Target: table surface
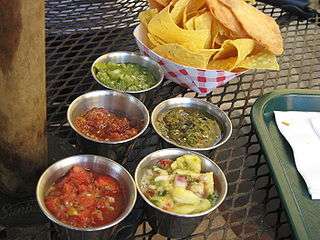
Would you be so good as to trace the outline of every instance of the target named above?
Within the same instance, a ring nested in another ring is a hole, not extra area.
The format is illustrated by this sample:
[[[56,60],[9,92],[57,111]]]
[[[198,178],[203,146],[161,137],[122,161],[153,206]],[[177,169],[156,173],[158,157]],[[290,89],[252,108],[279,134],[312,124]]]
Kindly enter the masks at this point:
[[[173,83],[164,82],[156,91],[138,96],[146,105],[150,111],[161,101],[176,96],[186,96],[206,99],[224,110],[230,116],[234,128],[232,136],[226,144],[214,151],[206,152],[223,170],[228,180],[228,194],[223,204],[203,221],[194,234],[186,239],[292,239],[291,232],[274,184],[250,120],[251,107],[258,97],[275,89],[300,88],[320,89],[320,34],[319,19],[303,20],[299,21],[296,17],[268,5],[258,3],[258,8],[277,19],[281,27],[285,45],[285,54],[279,58],[280,72],[262,71],[251,71],[231,81],[226,85],[215,90],[207,96],[200,96]],[[139,0],[46,0],[47,82],[48,114],[48,131],[72,144],[76,143],[75,134],[67,124],[66,113],[69,104],[78,96],[91,90],[100,88],[93,79],[90,73],[90,65],[100,55],[107,52],[121,50],[138,51],[132,33],[133,29],[138,23],[137,16],[139,12],[147,7],[147,3]],[[149,153],[169,146],[158,137],[150,126],[145,134],[126,148],[115,149],[114,153],[132,173],[141,158]],[[142,201],[138,201],[131,218],[122,225],[114,239],[132,238],[137,239],[165,239],[151,230],[147,223],[144,214]],[[57,235],[49,224],[38,225],[35,227],[31,225],[24,228],[10,228],[0,232],[0,239],[58,239]]]

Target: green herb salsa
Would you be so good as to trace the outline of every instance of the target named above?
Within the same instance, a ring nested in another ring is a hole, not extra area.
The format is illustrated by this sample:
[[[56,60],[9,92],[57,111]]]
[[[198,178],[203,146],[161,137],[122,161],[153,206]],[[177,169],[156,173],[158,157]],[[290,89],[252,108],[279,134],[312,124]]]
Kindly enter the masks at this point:
[[[199,148],[204,148],[209,147],[221,140],[222,132],[221,134],[221,129],[214,117],[202,111],[194,109],[189,108],[177,107],[169,110],[159,115],[156,121],[156,126],[163,136],[168,139],[182,146],[188,147]]]
[[[94,65],[94,72],[99,81],[106,85],[106,86],[117,90],[126,91],[139,91],[147,89],[155,85],[157,82],[155,78],[146,68],[134,63],[117,63],[109,62],[105,63],[101,62]]]

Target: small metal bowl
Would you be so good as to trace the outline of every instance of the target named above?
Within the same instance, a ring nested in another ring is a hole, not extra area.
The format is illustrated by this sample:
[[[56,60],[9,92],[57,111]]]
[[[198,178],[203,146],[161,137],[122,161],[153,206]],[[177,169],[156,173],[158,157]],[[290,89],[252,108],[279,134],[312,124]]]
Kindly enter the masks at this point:
[[[84,239],[88,240],[99,239],[108,239],[114,229],[113,228],[123,220],[132,210],[136,201],[137,193],[134,180],[128,171],[121,165],[107,158],[94,155],[78,155],[66,158],[59,161],[50,166],[42,175],[39,180],[37,185],[36,192],[37,201],[43,213],[53,222],[59,231],[59,233],[63,235],[63,239]],[[124,193],[125,201],[126,205],[121,215],[111,223],[99,227],[91,228],[80,228],[65,224],[59,220],[49,212],[44,203],[44,198],[50,186],[57,180],[65,175],[73,165],[80,165],[100,174],[110,175],[119,181],[120,184]]]
[[[135,94],[146,92],[151,90],[155,88],[160,85],[163,80],[164,76],[164,73],[160,65],[156,62],[150,58],[146,56],[142,56],[131,52],[121,51],[117,51],[119,52],[112,52],[101,56],[95,60],[91,67],[91,71],[92,75],[97,82],[104,87],[110,89],[117,91]],[[108,62],[110,61],[116,63],[134,63],[146,68],[147,68],[157,81],[156,84],[151,87],[150,88],[138,91],[134,91],[126,90],[125,91],[113,88],[105,84],[99,80],[96,76],[94,69],[94,65],[99,62]]]
[[[227,192],[227,181],[223,172],[216,163],[207,157],[199,153],[176,148],[167,148],[169,149],[164,149],[151,153],[141,160],[136,169],[135,174],[135,181],[139,193],[148,205],[147,211],[149,224],[162,235],[171,238],[183,238],[190,235],[195,229],[204,217],[209,214],[219,206],[225,199]],[[194,214],[179,214],[162,209],[153,204],[143,193],[140,188],[140,182],[145,170],[157,164],[158,161],[162,159],[170,159],[174,160],[179,157],[186,154],[194,154],[198,156],[202,159],[202,172],[213,172],[214,176],[214,189],[218,194],[218,198],[215,205],[206,211]]]
[[[78,134],[84,138],[97,143],[108,144],[116,144],[125,143],[130,141],[140,136],[147,128],[149,124],[150,119],[148,110],[142,102],[133,96],[128,94],[109,90],[100,90],[96,91],[89,92],[80,96],[73,101],[70,105],[67,112],[67,118],[70,125]],[[138,134],[128,139],[117,141],[102,141],[95,139],[89,137],[81,132],[75,127],[74,122],[77,117],[83,114],[94,107],[102,107],[109,111],[122,114],[127,117],[130,121],[134,121],[136,126],[137,124],[140,130]]]
[[[231,121],[227,115],[221,109],[214,105],[206,101],[195,98],[181,97],[175,97],[177,98],[172,98],[164,101],[157,105],[154,109],[151,116],[151,122],[153,127],[159,136],[169,143],[177,147],[183,148],[188,150],[201,151],[211,150],[216,148],[224,144],[230,137],[232,133],[232,125]],[[177,107],[182,107],[200,110],[205,112],[214,117],[217,121],[221,129],[222,135],[219,141],[214,143],[210,146],[205,148],[201,148],[189,147],[181,145],[165,137],[160,131],[157,127],[156,122],[159,115],[160,114]]]

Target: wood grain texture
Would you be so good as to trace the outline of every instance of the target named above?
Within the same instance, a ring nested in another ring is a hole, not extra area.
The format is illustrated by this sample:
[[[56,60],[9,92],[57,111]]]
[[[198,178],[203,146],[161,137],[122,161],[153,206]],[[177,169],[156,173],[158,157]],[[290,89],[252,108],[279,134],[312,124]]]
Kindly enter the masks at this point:
[[[46,155],[47,149],[45,129],[46,123],[45,55],[44,8],[44,0],[0,0],[0,186],[10,193],[19,193],[32,191],[38,175],[40,171],[46,165],[47,159]]]

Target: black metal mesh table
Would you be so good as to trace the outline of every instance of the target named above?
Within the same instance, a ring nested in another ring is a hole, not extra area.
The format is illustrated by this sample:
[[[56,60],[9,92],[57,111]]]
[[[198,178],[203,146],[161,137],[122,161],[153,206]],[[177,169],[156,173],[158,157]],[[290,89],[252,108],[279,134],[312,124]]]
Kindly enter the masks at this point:
[[[268,14],[278,19],[285,42],[285,53],[279,60],[281,68],[280,72],[251,71],[219,88],[207,96],[199,96],[172,83],[166,82],[154,92],[144,95],[139,95],[150,111],[162,100],[177,96],[189,96],[203,98],[215,104],[227,112],[233,123],[234,131],[229,142],[217,150],[207,153],[225,172],[229,185],[228,195],[221,207],[205,219],[193,235],[186,239],[292,239],[291,231],[266,162],[261,152],[259,144],[250,122],[250,110],[257,97],[274,89],[285,88],[307,88],[320,89],[320,32],[319,19],[300,20],[278,8],[259,3],[258,7]],[[71,101],[83,93],[99,88],[91,76],[90,67],[95,58],[104,53],[117,50],[138,51],[132,33],[134,27],[138,24],[137,14],[147,7],[147,3],[139,0],[46,0],[47,62],[48,126],[49,132],[75,145],[75,135],[66,122],[66,110]],[[155,150],[168,147],[155,133],[150,126],[145,134],[127,148],[114,150],[118,158],[132,173],[140,158]],[[115,239],[165,239],[149,228],[144,215],[143,203],[140,199],[132,214],[118,229]],[[10,228],[0,233],[0,239],[58,239],[57,235],[49,224],[38,225],[35,229],[30,218],[30,226],[24,229]]]

